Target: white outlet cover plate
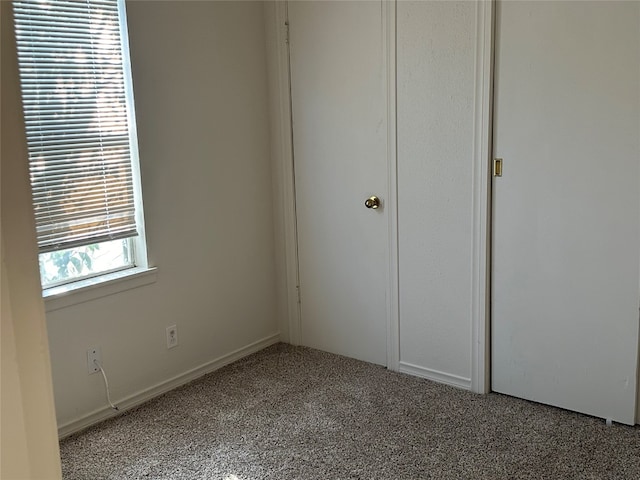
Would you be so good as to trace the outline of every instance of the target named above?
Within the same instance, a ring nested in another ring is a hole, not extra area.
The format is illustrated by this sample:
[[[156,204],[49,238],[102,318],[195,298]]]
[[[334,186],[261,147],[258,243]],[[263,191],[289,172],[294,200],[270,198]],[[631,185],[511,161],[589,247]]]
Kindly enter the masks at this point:
[[[92,374],[96,373],[100,371],[99,367],[94,363],[94,360],[97,360],[101,365],[102,361],[101,354],[101,349],[98,347],[94,347],[87,350],[87,360],[88,374]]]
[[[167,348],[173,348],[177,346],[178,346],[178,338],[177,327],[178,326],[174,325],[166,328],[166,332]]]

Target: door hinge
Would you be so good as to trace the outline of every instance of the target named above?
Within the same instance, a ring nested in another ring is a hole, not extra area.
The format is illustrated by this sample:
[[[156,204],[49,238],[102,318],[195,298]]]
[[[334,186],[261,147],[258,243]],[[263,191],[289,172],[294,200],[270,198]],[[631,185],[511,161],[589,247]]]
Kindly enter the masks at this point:
[[[288,44],[289,44],[289,37],[290,33],[289,27],[289,23],[287,20],[285,23],[285,43]]]
[[[501,158],[495,158],[493,162],[493,176],[496,177],[502,177],[502,167],[503,159]]]
[[[299,305],[301,302],[300,286],[296,286],[297,296],[297,301]]]

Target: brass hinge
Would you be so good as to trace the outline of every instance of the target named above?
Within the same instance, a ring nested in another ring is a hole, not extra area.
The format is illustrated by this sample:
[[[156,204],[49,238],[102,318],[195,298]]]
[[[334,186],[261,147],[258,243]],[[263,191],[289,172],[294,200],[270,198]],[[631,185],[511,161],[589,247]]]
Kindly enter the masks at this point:
[[[502,167],[503,159],[501,158],[495,158],[493,162],[493,176],[496,177],[502,177]]]

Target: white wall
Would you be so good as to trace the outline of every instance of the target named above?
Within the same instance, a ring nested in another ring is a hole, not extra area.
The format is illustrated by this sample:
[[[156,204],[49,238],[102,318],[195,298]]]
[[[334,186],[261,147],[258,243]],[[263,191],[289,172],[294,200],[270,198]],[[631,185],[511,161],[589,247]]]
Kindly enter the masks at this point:
[[[471,297],[472,199],[475,37],[476,2],[397,2],[397,81],[399,270],[400,334],[400,369],[465,387],[470,387],[471,365]]]
[[[276,302],[272,202],[263,5],[258,2],[169,2],[127,2],[127,8],[149,257],[151,265],[159,267],[156,283],[52,312],[47,314],[58,420],[62,426],[71,427],[84,417],[94,420],[104,414],[105,395],[101,376],[86,374],[86,348],[99,345],[115,402],[132,396],[266,338],[266,343],[277,340]],[[177,324],[180,346],[166,350],[165,326]]]
[[[38,273],[35,225],[29,189],[27,155],[19,92],[17,61],[9,2],[0,2],[2,60],[1,97],[1,221],[0,246],[2,251],[0,300],[1,306],[1,390],[0,432],[1,436],[0,477],[8,479],[46,478],[52,479],[61,477],[46,323]]]

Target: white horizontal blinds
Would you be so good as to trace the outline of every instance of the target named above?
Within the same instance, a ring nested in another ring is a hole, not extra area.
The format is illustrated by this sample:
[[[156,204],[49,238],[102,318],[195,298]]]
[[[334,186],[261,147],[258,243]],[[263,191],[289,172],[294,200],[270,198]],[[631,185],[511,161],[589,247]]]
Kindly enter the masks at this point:
[[[30,173],[40,253],[136,235],[134,198],[130,152],[130,141],[117,0],[49,1],[26,1],[14,1],[17,43],[29,155]]]

